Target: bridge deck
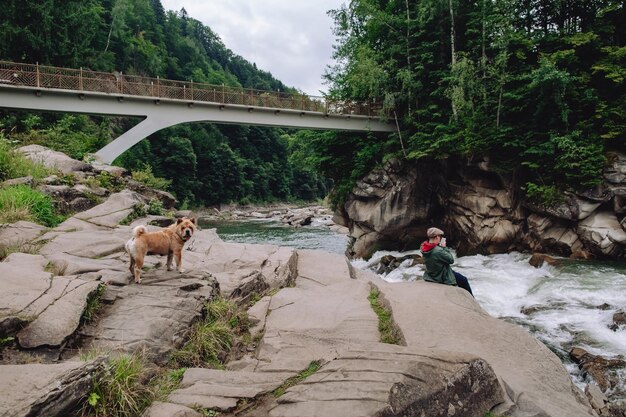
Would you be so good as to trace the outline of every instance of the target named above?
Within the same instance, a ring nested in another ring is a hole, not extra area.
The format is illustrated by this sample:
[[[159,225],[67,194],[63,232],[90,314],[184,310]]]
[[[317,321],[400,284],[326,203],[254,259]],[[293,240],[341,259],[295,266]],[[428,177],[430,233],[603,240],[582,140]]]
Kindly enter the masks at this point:
[[[391,132],[395,127],[377,117],[380,110],[379,104],[333,100],[296,93],[265,91],[135,76],[16,63],[0,61],[0,107],[29,110],[68,112],[109,115],[137,116],[145,119],[97,152],[96,156],[109,163],[135,144],[158,130],[181,123],[205,121],[219,123],[244,124],[319,129]]]

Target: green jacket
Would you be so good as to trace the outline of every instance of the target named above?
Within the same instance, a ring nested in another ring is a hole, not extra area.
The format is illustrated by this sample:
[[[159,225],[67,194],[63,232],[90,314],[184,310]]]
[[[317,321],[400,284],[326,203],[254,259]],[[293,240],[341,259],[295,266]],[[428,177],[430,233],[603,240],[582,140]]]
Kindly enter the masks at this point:
[[[449,285],[456,285],[456,279],[453,273],[450,265],[454,263],[454,259],[452,254],[448,248],[445,248],[438,245],[437,246],[424,242],[422,245],[422,253],[426,270],[423,278],[427,281],[441,283]]]

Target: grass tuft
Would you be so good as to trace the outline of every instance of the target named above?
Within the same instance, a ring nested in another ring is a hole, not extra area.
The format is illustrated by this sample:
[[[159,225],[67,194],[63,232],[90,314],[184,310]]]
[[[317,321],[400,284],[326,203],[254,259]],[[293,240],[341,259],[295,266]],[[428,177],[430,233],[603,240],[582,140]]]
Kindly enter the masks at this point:
[[[28,176],[31,176],[36,179],[44,178],[52,172],[41,164],[37,164],[13,149],[1,133],[0,134],[0,182],[10,179]]]
[[[400,344],[401,338],[398,334],[398,332],[395,327],[392,318],[392,314],[390,310],[384,306],[379,298],[380,292],[376,287],[372,287],[368,299],[374,311],[377,315],[379,320],[378,328],[380,333],[380,338],[381,342],[391,344]]]
[[[51,227],[58,225],[62,219],[55,211],[52,200],[49,196],[26,185],[18,185],[0,189],[0,223],[13,223],[21,220],[32,221]]]
[[[94,415],[98,417],[128,417],[141,415],[143,411],[152,401],[153,393],[145,381],[148,375],[148,370],[141,357],[134,355],[124,355],[111,359],[104,374],[94,380],[93,388],[89,393],[83,409],[83,415]]]
[[[101,307],[100,299],[106,287],[104,283],[100,283],[94,292],[90,293],[87,299],[87,304],[85,309],[80,320],[84,323],[88,323],[92,321],[96,318],[99,311]]]
[[[244,325],[247,321],[247,315],[239,312],[236,304],[232,301],[221,298],[218,298],[206,304],[205,309],[205,318],[192,326],[186,343],[179,349],[173,352],[171,356],[172,363],[181,367],[222,367],[223,360],[233,346],[235,335],[239,332],[247,330]]]
[[[288,388],[298,384],[319,370],[321,366],[321,361],[312,361],[307,368],[299,373],[295,376],[286,380],[280,387],[273,391],[273,395],[277,398],[282,396]]]

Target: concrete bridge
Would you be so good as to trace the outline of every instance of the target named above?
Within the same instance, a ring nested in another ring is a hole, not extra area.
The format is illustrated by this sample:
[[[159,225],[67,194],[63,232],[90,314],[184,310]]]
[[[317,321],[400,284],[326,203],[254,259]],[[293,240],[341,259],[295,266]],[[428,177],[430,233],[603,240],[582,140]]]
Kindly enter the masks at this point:
[[[378,103],[359,103],[291,93],[257,90],[146,77],[35,65],[0,61],[0,107],[14,109],[141,117],[142,121],[97,152],[96,156],[104,162],[109,163],[134,145],[154,132],[177,124],[189,122],[207,122],[315,129],[392,132],[396,127],[377,117],[381,107]]]

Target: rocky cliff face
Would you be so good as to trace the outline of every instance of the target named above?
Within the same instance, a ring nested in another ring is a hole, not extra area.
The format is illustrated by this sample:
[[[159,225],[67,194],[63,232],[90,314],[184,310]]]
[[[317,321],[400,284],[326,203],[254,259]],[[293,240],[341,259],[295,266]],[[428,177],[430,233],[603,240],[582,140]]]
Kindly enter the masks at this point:
[[[486,160],[475,162],[453,160],[408,164],[392,161],[375,170],[358,182],[342,208],[336,213],[335,221],[348,227],[354,242],[349,251],[351,257],[368,257],[378,249],[404,250],[416,248],[423,239],[427,228],[436,225],[444,229],[460,255],[500,253],[514,250],[544,252],[573,257],[622,259],[626,252],[626,155],[612,154],[604,173],[604,184],[582,193],[565,193],[562,203],[554,207],[543,207],[525,200],[514,176],[501,174],[492,169]]]

